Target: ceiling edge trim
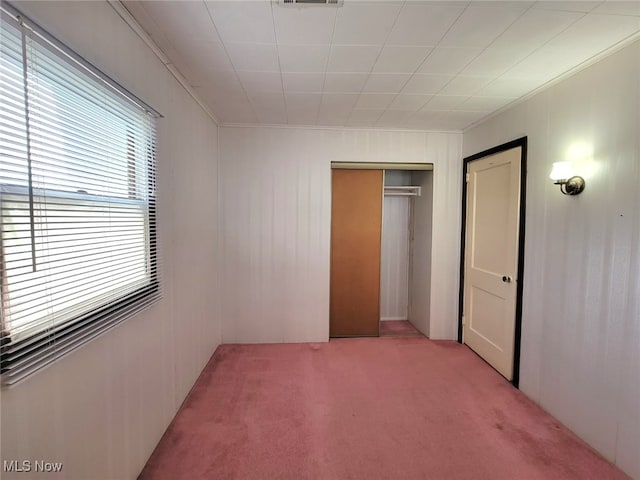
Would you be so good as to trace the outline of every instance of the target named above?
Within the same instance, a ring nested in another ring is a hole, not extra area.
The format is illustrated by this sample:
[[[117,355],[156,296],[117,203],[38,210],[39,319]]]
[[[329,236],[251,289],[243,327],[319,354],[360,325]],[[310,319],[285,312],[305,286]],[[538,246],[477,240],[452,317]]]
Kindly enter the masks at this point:
[[[622,40],[616,44],[595,55],[573,68],[549,81],[528,93],[473,123],[461,130],[463,134],[501,114],[523,103],[533,97],[590,67],[595,64],[614,54],[639,40],[640,40],[640,32],[637,32]]]
[[[150,36],[142,27],[124,5],[118,0],[107,0],[107,2],[115,11],[120,17],[138,36],[145,43],[182,87],[211,119],[217,126],[221,126],[220,122],[213,112],[209,108],[199,97],[189,84],[185,78],[174,65]]]

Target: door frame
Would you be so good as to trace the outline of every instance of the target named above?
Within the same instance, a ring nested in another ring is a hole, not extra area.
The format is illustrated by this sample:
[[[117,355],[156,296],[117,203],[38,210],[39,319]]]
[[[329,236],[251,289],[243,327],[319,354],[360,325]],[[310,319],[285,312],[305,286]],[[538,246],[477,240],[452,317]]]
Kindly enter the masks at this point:
[[[464,282],[466,242],[467,184],[466,177],[467,169],[470,162],[521,146],[520,195],[518,253],[515,320],[513,372],[512,384],[517,388],[519,387],[519,375],[521,344],[522,305],[524,277],[524,256],[525,234],[527,155],[527,136],[520,138],[474,154],[463,159],[462,181],[462,205],[460,275],[458,321],[458,343],[463,343],[463,329],[462,318],[464,302]]]

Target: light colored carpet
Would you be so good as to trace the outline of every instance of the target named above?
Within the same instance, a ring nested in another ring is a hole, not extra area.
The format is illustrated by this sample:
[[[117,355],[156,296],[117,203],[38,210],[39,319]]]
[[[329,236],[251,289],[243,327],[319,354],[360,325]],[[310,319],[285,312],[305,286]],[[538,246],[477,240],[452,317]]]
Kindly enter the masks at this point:
[[[339,339],[320,344],[228,345],[219,347],[139,477],[145,480],[317,479],[332,480],[353,479],[516,480],[623,479],[623,474],[513,387],[465,346],[449,341],[434,342],[423,337]]]
[[[423,336],[409,321],[403,320],[388,320],[386,321],[381,321],[379,331],[381,336]]]

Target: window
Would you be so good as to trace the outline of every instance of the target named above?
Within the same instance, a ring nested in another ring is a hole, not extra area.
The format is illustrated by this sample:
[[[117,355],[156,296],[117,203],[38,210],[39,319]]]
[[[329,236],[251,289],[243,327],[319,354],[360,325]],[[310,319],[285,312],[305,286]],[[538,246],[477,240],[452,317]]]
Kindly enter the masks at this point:
[[[0,250],[2,353],[1,366],[2,383],[6,385],[16,382],[151,304],[159,298],[156,249],[155,162],[155,112],[103,74],[81,60],[7,5],[3,5],[0,33],[0,167],[0,206],[2,229]]]

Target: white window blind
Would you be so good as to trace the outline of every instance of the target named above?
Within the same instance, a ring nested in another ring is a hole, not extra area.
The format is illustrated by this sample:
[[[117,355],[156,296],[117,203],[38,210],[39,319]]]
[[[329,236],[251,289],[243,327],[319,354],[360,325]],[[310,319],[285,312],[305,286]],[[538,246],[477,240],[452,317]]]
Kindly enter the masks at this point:
[[[157,266],[155,184],[155,113],[92,67],[81,61],[32,23],[4,6],[0,34],[0,93],[2,100],[0,115],[0,172],[2,327],[2,383],[8,385],[18,381],[156,301],[159,297]]]

